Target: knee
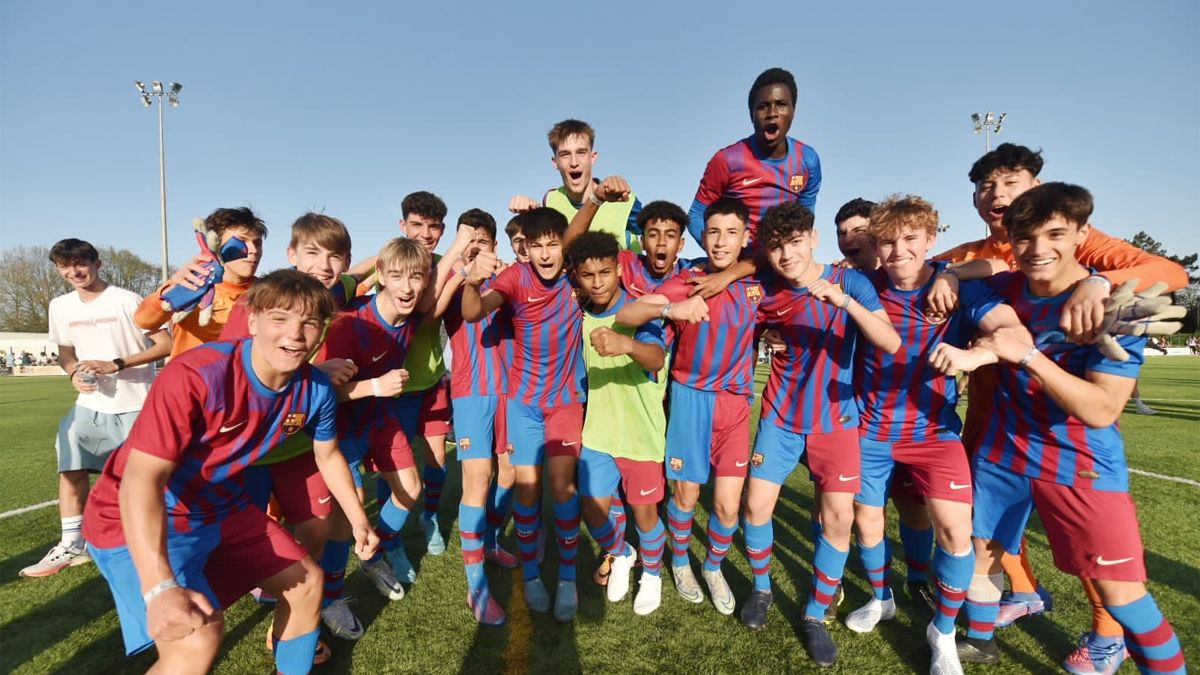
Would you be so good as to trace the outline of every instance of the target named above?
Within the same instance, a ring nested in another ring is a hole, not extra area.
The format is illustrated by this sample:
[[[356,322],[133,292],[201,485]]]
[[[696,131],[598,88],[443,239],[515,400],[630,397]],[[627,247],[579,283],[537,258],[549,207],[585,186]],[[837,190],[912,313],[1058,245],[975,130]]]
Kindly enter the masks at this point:
[[[840,537],[849,536],[854,519],[852,510],[837,508],[826,508],[821,511],[822,528],[825,532],[831,535]]]
[[[561,503],[570,500],[575,493],[575,486],[573,480],[568,476],[555,476],[551,478],[551,493],[554,500]]]
[[[294,533],[296,538],[314,559],[319,558],[325,543],[329,538],[333,529],[329,518],[319,518],[315,517],[307,520],[295,527]]]
[[[736,522],[739,511],[739,503],[736,498],[731,500],[724,500],[714,503],[714,513],[719,521],[725,524],[732,522]]]

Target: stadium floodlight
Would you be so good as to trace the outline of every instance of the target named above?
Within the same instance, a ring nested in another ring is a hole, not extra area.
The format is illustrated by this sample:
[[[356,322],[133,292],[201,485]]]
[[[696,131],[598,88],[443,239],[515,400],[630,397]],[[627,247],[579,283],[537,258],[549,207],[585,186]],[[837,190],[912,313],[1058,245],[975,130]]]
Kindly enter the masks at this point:
[[[167,103],[173,108],[179,106],[179,93],[183,86],[176,82],[169,82],[169,92],[165,91],[161,81],[151,81],[151,90],[147,92],[144,81],[135,81],[135,86],[140,93],[141,102],[144,107],[152,107],[152,97],[158,99],[158,122],[160,193],[160,209],[162,256],[161,267],[162,280],[165,284],[169,274],[165,173],[165,153],[163,107],[163,98],[167,97]]]
[[[999,116],[992,112],[988,112],[982,115],[978,112],[974,112],[970,115],[974,126],[974,133],[978,134],[983,132],[985,136],[985,152],[990,152],[990,135],[999,133],[1008,113],[1000,113]]]

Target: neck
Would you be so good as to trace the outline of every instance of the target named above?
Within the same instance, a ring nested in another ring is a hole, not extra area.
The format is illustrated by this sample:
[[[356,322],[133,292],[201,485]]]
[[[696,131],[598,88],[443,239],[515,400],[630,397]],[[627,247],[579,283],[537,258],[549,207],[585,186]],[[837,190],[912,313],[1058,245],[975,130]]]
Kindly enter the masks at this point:
[[[799,277],[797,281],[792,284],[797,288],[804,288],[817,280],[823,274],[824,264],[812,263],[806,271]]]
[[[907,278],[890,277],[890,281],[895,288],[908,291],[915,290],[922,287],[929,279],[933,272],[933,268],[930,264],[926,263],[921,266],[916,274]]]
[[[376,299],[377,307],[380,315],[389,325],[394,326],[401,324],[409,317],[409,314],[402,314],[395,306],[390,297],[382,294],[377,294]]]
[[[222,281],[224,283],[228,283],[234,285],[243,285],[247,283],[249,279],[241,276],[236,273],[231,271],[227,268],[225,271]]]
[[[96,298],[107,288],[108,283],[98,279],[86,288],[80,288],[76,290],[82,300],[86,302]]]
[[[1046,281],[1033,281],[1026,276],[1030,291],[1034,295],[1040,297],[1053,297],[1061,294],[1072,288],[1076,284],[1089,276],[1088,270],[1081,265],[1075,264],[1063,271],[1053,279]]]
[[[252,342],[250,351],[251,355],[251,367],[256,376],[264,386],[273,391],[280,391],[284,389],[292,378],[294,372],[282,372],[272,367],[268,362],[265,355],[261,353],[262,349],[256,340]]]
[[[577,192],[573,191],[564,183],[563,188],[571,202],[575,204],[581,204],[584,199],[587,185],[592,182],[590,179],[584,183],[585,189],[582,191]]]

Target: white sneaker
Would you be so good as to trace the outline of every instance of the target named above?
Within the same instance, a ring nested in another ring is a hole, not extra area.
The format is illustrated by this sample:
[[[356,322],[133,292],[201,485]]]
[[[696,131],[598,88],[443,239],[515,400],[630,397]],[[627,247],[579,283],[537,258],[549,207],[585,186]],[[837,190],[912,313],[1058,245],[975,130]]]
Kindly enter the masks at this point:
[[[673,565],[671,568],[673,580],[677,591],[682,598],[691,603],[699,604],[703,602],[704,597],[699,585],[689,564],[677,567]]]
[[[963,675],[964,672],[958,654],[955,633],[943,634],[931,623],[927,627],[926,635],[927,641],[932,651],[930,675]]]
[[[320,611],[321,617],[326,626],[336,637],[346,640],[358,640],[363,636],[364,630],[362,624],[350,609],[348,599],[344,597],[335,600]]]
[[[720,569],[713,571],[702,571],[702,575],[709,590],[710,596],[714,606],[718,612],[724,615],[732,615],[735,609],[735,601],[730,588]]]
[[[82,543],[77,547],[71,547],[65,546],[60,542],[50,549],[48,553],[38,562],[24,568],[19,572],[19,576],[34,578],[51,576],[68,567],[89,563],[92,559],[86,550],[86,546]]]
[[[896,613],[895,597],[884,600],[873,598],[865,605],[849,613],[845,620],[846,626],[857,633],[867,633],[872,631],[881,620],[889,620],[894,618]]]
[[[362,561],[360,565],[363,572],[374,584],[381,595],[393,601],[403,599],[405,592],[404,588],[396,578],[385,557],[376,562]]]
[[[660,575],[649,574],[643,571],[639,581],[639,586],[634,601],[634,612],[638,615],[649,615],[658,609],[661,603],[662,579]]]
[[[1140,415],[1155,415],[1159,412],[1151,408],[1145,404],[1140,400],[1138,400],[1135,405],[1136,413]]]
[[[620,602],[625,596],[629,589],[631,572],[637,557],[636,551],[627,545],[628,551],[627,555],[614,556],[613,559],[606,589],[607,598],[609,602]]]

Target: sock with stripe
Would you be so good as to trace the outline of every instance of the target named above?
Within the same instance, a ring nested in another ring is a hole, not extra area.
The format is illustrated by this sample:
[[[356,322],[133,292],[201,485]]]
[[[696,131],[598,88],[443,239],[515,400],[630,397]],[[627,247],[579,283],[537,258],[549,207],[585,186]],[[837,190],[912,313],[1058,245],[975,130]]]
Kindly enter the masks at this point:
[[[627,515],[624,503],[620,495],[620,491],[618,488],[612,496],[609,511],[609,517],[614,523],[617,531],[623,537],[626,532],[627,522]]]
[[[666,532],[661,519],[657,519],[652,530],[644,531],[638,528],[639,538],[639,551],[643,568],[643,573],[655,576],[660,576],[662,558],[666,543]]]
[[[83,517],[82,515],[61,518],[61,536],[60,543],[64,546],[77,549],[82,547],[83,543],[82,527]]]
[[[684,511],[679,507],[674,499],[669,499],[667,508],[668,524],[671,539],[672,557],[672,566],[681,567],[689,564],[688,555],[688,550],[692,534],[694,511]]]
[[[966,598],[974,571],[975,561],[974,549],[970,547],[964,552],[959,554],[952,554],[939,545],[936,548],[932,562],[934,574],[937,580],[936,608],[932,623],[937,630],[944,635],[953,633],[956,618]]]
[[[445,466],[428,465],[423,469],[422,478],[424,493],[424,510],[422,517],[429,521],[437,515],[444,484],[447,474],[447,470]]]
[[[823,535],[817,541],[813,564],[814,571],[812,583],[812,592],[805,608],[805,617],[823,621],[825,611],[833,599],[833,595],[841,579],[849,551],[836,549]]]
[[[754,576],[754,590],[759,591],[771,591],[770,571],[773,547],[773,524],[772,519],[763,524],[755,525],[743,520],[743,529],[747,553]]]
[[[556,540],[560,558],[559,563],[559,581],[574,581],[576,577],[576,569],[575,565],[580,529],[580,499],[577,492],[567,502],[555,502],[553,506],[555,525]]]
[[[597,527],[589,526],[589,530],[601,549],[607,553],[616,556],[626,555],[631,552],[631,548],[622,536],[611,516],[610,509],[610,517]]]
[[[904,551],[907,568],[907,582],[927,582],[929,569],[933,553],[934,539],[934,532],[932,527],[920,530],[912,528],[900,521],[899,528],[900,538]]]
[[[731,546],[733,536],[737,529],[737,520],[727,526],[720,522],[715,515],[710,515],[708,522],[707,536],[708,540],[708,551],[703,567],[704,571],[715,571],[719,569]]]
[[[378,529],[381,540],[382,548],[388,552],[402,546],[402,539],[399,535],[409,515],[409,511],[398,505],[394,499],[389,498],[380,510],[379,516],[380,524]]]
[[[322,608],[344,596],[345,574],[353,542],[349,540],[331,540],[326,542],[319,564],[324,573]]]
[[[496,548],[506,520],[508,516],[513,494],[512,487],[503,487],[494,482],[490,488],[487,509],[487,519],[486,546],[490,549]]]
[[[539,510],[537,505],[524,505],[518,500],[514,500],[513,505],[513,518],[518,544],[519,555],[522,563],[523,574],[524,580],[529,580],[539,577],[540,571],[537,562],[537,533],[539,525]]]
[[[311,671],[320,631],[319,627],[311,632],[285,640],[274,640],[274,653],[277,672],[281,675],[305,675]]]
[[[1124,628],[1127,648],[1141,673],[1185,673],[1186,667],[1179,640],[1171,625],[1162,615],[1151,595],[1148,593],[1141,598],[1125,605],[1105,605],[1106,609]]]
[[[484,542],[486,523],[486,515],[484,507],[459,504],[459,525],[462,554],[469,591],[475,593],[487,584],[484,572]]]
[[[892,598],[892,592],[888,582],[888,574],[890,567],[890,558],[886,536],[875,545],[870,547],[858,544],[860,559],[872,588],[873,597],[878,600],[886,600]]]
[[[999,602],[1002,592],[1003,574],[998,573],[990,575],[973,574],[963,608],[965,612],[968,626],[967,637],[984,640],[993,640],[995,623],[999,612]]]

